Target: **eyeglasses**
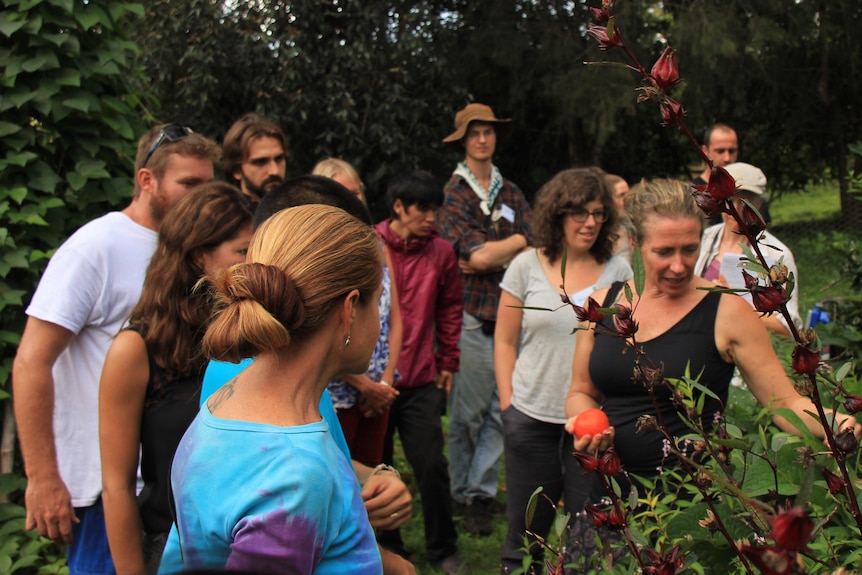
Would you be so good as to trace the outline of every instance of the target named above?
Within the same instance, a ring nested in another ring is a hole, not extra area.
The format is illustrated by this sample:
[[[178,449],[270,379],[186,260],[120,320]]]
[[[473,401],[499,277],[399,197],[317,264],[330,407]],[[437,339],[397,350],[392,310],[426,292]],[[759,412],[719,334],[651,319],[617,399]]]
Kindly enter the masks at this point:
[[[608,218],[608,210],[601,209],[590,212],[582,210],[573,211],[569,214],[574,221],[581,223],[586,222],[591,215],[597,223],[604,223]]]
[[[166,141],[174,142],[183,138],[194,132],[191,128],[177,124],[170,124],[163,127],[149,149],[141,168],[144,168],[156,150]]]

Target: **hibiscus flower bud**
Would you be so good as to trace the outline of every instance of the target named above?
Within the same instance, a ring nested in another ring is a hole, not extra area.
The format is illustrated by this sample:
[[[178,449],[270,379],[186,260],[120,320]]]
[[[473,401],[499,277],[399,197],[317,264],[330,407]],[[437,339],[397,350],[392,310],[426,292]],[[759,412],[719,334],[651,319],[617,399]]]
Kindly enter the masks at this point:
[[[745,288],[750,290],[758,286],[758,280],[756,276],[749,273],[745,270],[742,270],[741,272],[743,276]]]
[[[623,510],[622,510],[615,504],[608,515],[608,527],[612,529],[619,530],[623,529],[627,523],[627,518]]]
[[[590,10],[592,14],[594,20],[597,24],[602,25],[606,24],[609,20],[610,16],[609,11],[607,7],[599,8],[592,8],[591,6]]]
[[[802,375],[815,373],[818,367],[820,361],[820,357],[818,353],[801,344],[797,344],[792,353],[792,360],[791,365],[793,370],[798,374]]]
[[[843,492],[845,484],[842,478],[829,470],[825,467],[821,467],[821,472],[827,484],[830,493],[834,495]]]
[[[614,47],[622,45],[622,40],[618,30],[614,26],[613,36],[609,38],[608,34],[607,27],[598,25],[590,25],[587,29],[587,34],[589,35],[599,42],[600,49],[604,51]]]
[[[614,448],[610,447],[602,456],[599,460],[599,470],[604,474],[610,476],[615,475],[621,471],[621,462],[619,457],[616,453]]]
[[[834,436],[836,448],[845,454],[849,454],[855,451],[858,446],[858,441],[851,426],[842,430]]]
[[[774,284],[782,285],[787,282],[789,275],[789,271],[786,265],[782,263],[776,263],[769,268],[769,275],[770,281]]]
[[[707,191],[716,201],[726,200],[732,197],[736,191],[736,183],[732,176],[723,168],[718,166],[713,166],[711,170],[710,177],[708,182]]]
[[[638,417],[636,424],[636,432],[640,433],[658,430],[658,424],[655,416],[649,415],[642,415]]]
[[[698,188],[705,188],[702,190],[698,190],[692,193],[692,196],[699,208],[709,217],[715,216],[723,211],[722,204],[711,195],[705,191],[706,186],[698,186]]]
[[[666,96],[659,104],[662,117],[662,125],[666,127],[677,124],[686,114],[686,112],[680,103],[673,99]]]
[[[584,508],[587,514],[593,522],[596,528],[600,528],[607,524],[608,520],[608,514],[597,506],[589,503],[585,503]]]
[[[664,50],[659,58],[655,63],[650,73],[651,76],[661,90],[666,90],[680,83],[681,79],[679,72],[677,59],[675,58],[674,51],[669,45]]]
[[[580,465],[583,470],[587,473],[593,473],[599,466],[599,460],[594,456],[576,450],[573,455],[576,460]]]
[[[791,551],[800,551],[806,547],[814,528],[814,523],[808,516],[805,510],[800,507],[792,507],[782,512],[774,518],[772,536],[775,542],[780,548]]]
[[[766,224],[759,213],[747,203],[743,202],[738,211],[739,219],[738,224],[740,229],[738,233],[743,234],[747,232],[750,235],[756,237],[766,229]]]
[[[849,414],[854,414],[859,412],[862,408],[862,397],[861,397],[847,393],[844,396],[843,403],[845,408]]]
[[[619,335],[624,338],[629,338],[634,336],[638,329],[637,323],[633,320],[631,307],[621,304],[616,304],[619,311],[614,317],[614,322]]]
[[[790,571],[794,558],[795,554],[774,546],[753,547],[749,545],[745,544],[741,548],[741,552],[760,570],[761,575],[786,575]]]
[[[574,305],[573,307],[578,321],[582,322],[599,323],[604,319],[604,314],[602,314],[600,304],[593,298],[589,296],[585,307]]]
[[[756,310],[762,313],[770,313],[778,311],[789,299],[785,294],[783,287],[771,285],[772,286],[757,286],[751,289],[752,302]]]

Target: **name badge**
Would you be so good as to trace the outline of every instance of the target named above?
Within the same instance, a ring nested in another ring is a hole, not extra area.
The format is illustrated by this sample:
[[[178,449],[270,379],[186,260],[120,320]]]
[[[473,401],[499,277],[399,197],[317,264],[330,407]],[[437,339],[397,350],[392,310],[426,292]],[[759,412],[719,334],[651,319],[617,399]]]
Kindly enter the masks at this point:
[[[502,204],[501,209],[502,217],[511,223],[514,223],[515,219],[515,213],[513,209],[507,205]]]

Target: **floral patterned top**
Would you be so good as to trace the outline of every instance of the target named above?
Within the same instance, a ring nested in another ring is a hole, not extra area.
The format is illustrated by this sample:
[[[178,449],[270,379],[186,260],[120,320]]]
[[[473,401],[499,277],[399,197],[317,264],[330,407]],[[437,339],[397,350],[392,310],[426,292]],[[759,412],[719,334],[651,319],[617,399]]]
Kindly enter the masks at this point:
[[[383,271],[383,288],[378,304],[381,328],[377,343],[372,355],[366,375],[374,381],[379,381],[388,364],[390,352],[389,343],[391,300],[391,276],[388,268],[384,262]],[[358,389],[339,379],[333,379],[328,385],[333,405],[337,409],[349,409],[357,404],[360,394]],[[400,377],[397,372],[394,380],[398,381]]]

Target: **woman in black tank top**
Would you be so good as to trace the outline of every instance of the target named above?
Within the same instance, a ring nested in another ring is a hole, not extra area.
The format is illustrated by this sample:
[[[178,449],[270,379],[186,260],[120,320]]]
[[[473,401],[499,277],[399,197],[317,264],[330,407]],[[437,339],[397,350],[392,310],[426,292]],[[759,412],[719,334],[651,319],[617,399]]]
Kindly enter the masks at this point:
[[[820,422],[806,413],[816,411],[810,400],[799,395],[785,374],[762,322],[745,301],[734,295],[703,291],[713,284],[697,276],[694,269],[698,255],[703,218],[688,185],[675,180],[642,181],[631,190],[624,201],[632,238],[641,251],[645,275],[643,291],[639,296],[632,281],[632,319],[638,324],[635,340],[653,366],[663,366],[665,379],[681,378],[687,371],[718,396],[707,400],[700,416],[704,423],[719,422],[735,364],[760,404],[793,410],[817,437],[824,437]],[[614,320],[606,317],[600,330],[579,331],[573,366],[573,379],[567,399],[568,430],[582,410],[600,406],[608,415],[610,427],[601,434],[576,438],[575,449],[591,452],[615,446],[625,471],[647,476],[658,474],[665,466],[674,464],[662,435],[657,431],[637,433],[636,422],[641,415],[657,415],[652,399],[642,383],[633,379],[634,352],[616,332]],[[654,397],[667,430],[676,437],[689,432],[672,402],[669,390],[657,385]],[[628,305],[617,286],[617,295],[602,289],[595,297],[609,306],[615,302]],[[799,433],[786,419],[775,417],[775,422],[784,432]],[[840,427],[857,425],[853,417],[839,414]]]
[[[200,344],[211,312],[203,293],[195,292],[195,285],[203,275],[244,261],[252,230],[252,214],[249,202],[235,186],[220,182],[211,182],[186,193],[171,209],[160,226],[158,244],[147,271],[141,299],[130,314],[129,328],[117,335],[107,355],[100,384],[99,413],[104,509],[109,543],[117,574],[156,573],[166,537],[173,521],[170,505],[169,482],[170,464],[179,441],[197,413],[205,360]],[[139,464],[144,487],[136,498],[136,470]]]

